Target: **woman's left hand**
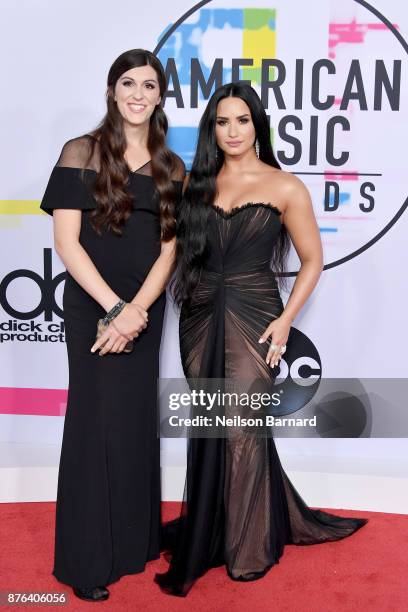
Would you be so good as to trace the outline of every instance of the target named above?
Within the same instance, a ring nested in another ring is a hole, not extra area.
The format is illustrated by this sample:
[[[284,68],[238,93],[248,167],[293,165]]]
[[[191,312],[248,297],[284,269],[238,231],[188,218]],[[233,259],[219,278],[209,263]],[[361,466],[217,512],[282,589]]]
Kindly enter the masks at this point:
[[[121,334],[116,328],[113,321],[112,321],[91,348],[91,352],[94,353],[99,349],[99,356],[103,356],[108,353],[121,353],[124,349],[129,341],[129,338]]]
[[[277,365],[283,354],[280,350],[280,347],[285,346],[288,339],[291,326],[290,322],[281,315],[281,316],[273,320],[266,329],[259,340],[259,344],[265,342],[270,336],[271,338],[271,346],[268,351],[266,358],[266,363],[272,368]],[[274,345],[278,348],[272,349],[272,345]]]

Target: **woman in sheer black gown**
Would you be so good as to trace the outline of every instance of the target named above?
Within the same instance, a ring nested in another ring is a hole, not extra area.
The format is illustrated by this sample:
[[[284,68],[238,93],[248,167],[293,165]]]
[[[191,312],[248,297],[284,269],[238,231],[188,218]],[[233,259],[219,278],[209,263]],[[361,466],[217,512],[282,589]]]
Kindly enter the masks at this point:
[[[261,383],[272,390],[282,349],[288,339],[291,322],[313,288],[322,270],[321,242],[309,195],[303,183],[294,176],[280,170],[271,148],[267,117],[255,90],[245,84],[231,84],[219,88],[213,95],[201,120],[197,151],[182,202],[177,230],[179,263],[175,292],[177,301],[182,304],[180,319],[180,350],[185,377],[191,380],[209,378]],[[163,526],[162,546],[171,562],[168,571],[155,577],[163,591],[185,597],[196,579],[212,567],[225,564],[231,579],[245,581],[261,578],[282,556],[285,544],[310,544],[337,540],[350,535],[366,523],[366,519],[344,518],[307,506],[293,486],[281,465],[272,436],[260,437],[238,428],[234,434],[216,438],[188,438],[186,485],[180,517]],[[285,309],[273,270],[282,273],[289,244],[289,232],[303,264]]]
[[[62,582],[73,586],[76,596],[89,601],[102,601],[110,595],[106,586],[124,575],[144,571],[146,561],[159,558],[160,516],[160,450],[156,426],[157,383],[160,345],[165,304],[165,286],[173,271],[175,258],[174,209],[180,197],[184,170],[184,163],[164,145],[168,121],[160,104],[166,85],[162,65],[150,52],[137,49],[123,53],[113,64],[108,74],[107,115],[94,133],[67,141],[52,173],[41,205],[42,209],[53,215],[55,246],[67,269],[63,302],[69,369],[69,387],[59,471],[56,514],[54,576]],[[97,323],[120,299],[127,303],[95,344]],[[123,348],[133,338],[133,352],[127,353]]]

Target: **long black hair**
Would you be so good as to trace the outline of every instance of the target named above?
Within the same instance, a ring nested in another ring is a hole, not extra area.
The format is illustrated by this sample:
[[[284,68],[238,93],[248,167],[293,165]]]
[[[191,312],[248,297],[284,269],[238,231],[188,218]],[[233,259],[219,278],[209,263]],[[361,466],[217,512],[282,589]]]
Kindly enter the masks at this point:
[[[259,145],[259,159],[280,170],[280,166],[274,155],[271,144],[269,122],[261,101],[255,90],[249,85],[238,82],[224,85],[218,88],[211,97],[200,121],[197,148],[189,177],[177,218],[177,269],[172,285],[172,291],[176,304],[188,306],[195,288],[199,280],[201,269],[208,254],[207,223],[210,207],[214,204],[217,193],[216,182],[217,175],[224,162],[224,154],[217,145],[215,132],[218,103],[226,97],[236,97],[242,99],[249,107]],[[271,264],[281,286],[285,286],[286,277],[281,276],[285,269],[286,260],[290,245],[290,238],[283,223],[272,256]]]

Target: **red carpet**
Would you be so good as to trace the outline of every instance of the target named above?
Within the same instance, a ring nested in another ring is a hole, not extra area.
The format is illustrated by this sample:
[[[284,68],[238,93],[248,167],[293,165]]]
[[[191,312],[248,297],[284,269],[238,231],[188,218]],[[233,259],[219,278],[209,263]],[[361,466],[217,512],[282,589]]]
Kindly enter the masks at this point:
[[[408,610],[408,515],[335,510],[340,515],[369,517],[370,522],[355,534],[341,541],[308,546],[287,546],[279,564],[273,567],[263,579],[250,583],[238,583],[228,579],[224,568],[214,568],[198,581],[185,599],[162,594],[157,585],[152,582],[154,574],[165,570],[167,564],[163,558],[149,563],[144,573],[122,577],[120,581],[110,586],[111,595],[108,601],[98,604],[82,602],[73,595],[70,588],[58,583],[51,574],[53,553],[54,503],[23,503],[19,504],[0,504],[0,591],[68,592],[69,604],[64,606],[35,606],[37,610],[47,609],[83,610],[102,609],[120,612],[191,610],[195,612],[231,611],[320,612],[340,612],[364,609],[371,612],[398,612]],[[172,518],[177,513],[178,503],[166,503],[164,513],[165,520]],[[0,610],[33,610],[34,606],[2,607]]]

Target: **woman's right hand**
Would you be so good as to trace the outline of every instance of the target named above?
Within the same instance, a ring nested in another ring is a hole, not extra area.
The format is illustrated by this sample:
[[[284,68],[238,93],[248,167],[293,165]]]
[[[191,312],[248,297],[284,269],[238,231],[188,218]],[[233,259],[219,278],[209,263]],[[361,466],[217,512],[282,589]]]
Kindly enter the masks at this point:
[[[130,340],[135,338],[147,327],[148,317],[147,311],[141,306],[135,303],[127,303],[121,312],[112,322],[113,325],[118,332]]]

